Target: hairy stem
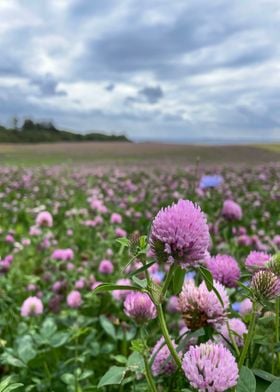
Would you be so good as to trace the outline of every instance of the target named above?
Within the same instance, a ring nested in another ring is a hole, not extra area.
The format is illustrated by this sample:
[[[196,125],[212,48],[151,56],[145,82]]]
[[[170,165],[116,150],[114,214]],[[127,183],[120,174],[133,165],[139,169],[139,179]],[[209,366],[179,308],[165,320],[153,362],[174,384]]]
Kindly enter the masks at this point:
[[[156,306],[158,315],[158,318],[162,334],[163,334],[166,344],[167,345],[172,356],[178,368],[181,368],[182,364],[177,352],[173,345],[169,334],[164,316],[163,310],[161,304]]]
[[[152,374],[149,362],[148,361],[146,353],[147,350],[145,348],[145,352],[143,352],[143,356],[145,368],[145,374],[146,380],[149,386],[150,391],[153,392],[157,392],[156,384],[155,383]],[[146,342],[143,329],[140,329],[140,333],[142,341],[146,348]]]
[[[279,344],[280,336],[279,336],[280,312],[280,300],[278,297],[276,300],[275,307],[275,311],[276,315],[275,320],[275,343],[278,344]],[[280,367],[280,352],[278,352],[276,353],[277,359],[277,364],[276,369],[279,369]]]
[[[171,281],[173,274],[173,273],[175,269],[175,264],[173,264],[171,265],[165,280],[163,286],[161,293],[161,297],[163,301],[165,296]]]
[[[241,369],[245,361],[254,333],[257,312],[256,311],[256,304],[257,303],[253,302],[253,305],[251,318],[249,326],[248,333],[246,336],[244,346],[240,356],[238,364],[239,368],[240,369]]]
[[[157,392],[157,389],[154,380],[152,376],[151,370],[146,356],[144,355],[145,373],[146,379],[150,389],[153,392]]]
[[[231,343],[238,357],[240,356],[240,352],[236,343],[236,341],[234,337],[230,328],[230,326],[228,321],[227,319],[226,324],[230,340]]]

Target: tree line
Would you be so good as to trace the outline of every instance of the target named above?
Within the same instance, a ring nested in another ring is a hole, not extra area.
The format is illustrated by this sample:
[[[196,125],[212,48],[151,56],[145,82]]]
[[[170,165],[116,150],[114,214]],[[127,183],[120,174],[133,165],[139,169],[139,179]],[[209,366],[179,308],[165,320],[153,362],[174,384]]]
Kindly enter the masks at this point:
[[[14,118],[12,127],[8,128],[0,125],[0,143],[28,143],[61,142],[66,141],[70,142],[87,141],[99,141],[122,142],[129,142],[129,139],[124,135],[104,134],[100,132],[94,132],[85,134],[81,134],[57,129],[52,122],[36,122],[30,119],[26,119],[20,128],[18,125],[18,120]]]

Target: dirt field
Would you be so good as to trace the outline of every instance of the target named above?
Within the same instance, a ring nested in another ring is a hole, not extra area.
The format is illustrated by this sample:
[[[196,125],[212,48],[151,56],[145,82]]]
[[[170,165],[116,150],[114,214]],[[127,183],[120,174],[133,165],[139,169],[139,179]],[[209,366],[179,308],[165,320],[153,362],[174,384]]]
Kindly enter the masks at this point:
[[[254,164],[280,161],[280,145],[255,145],[233,146],[210,146],[167,144],[145,143],[103,143],[85,142],[83,143],[31,144],[20,145],[12,144],[4,144],[0,145],[0,164],[30,165],[47,164],[74,163],[95,163],[100,162],[104,163],[108,162],[128,163],[138,162],[147,163],[158,161],[168,161],[181,164],[195,163],[198,158],[202,164],[229,164],[233,163],[240,164]]]

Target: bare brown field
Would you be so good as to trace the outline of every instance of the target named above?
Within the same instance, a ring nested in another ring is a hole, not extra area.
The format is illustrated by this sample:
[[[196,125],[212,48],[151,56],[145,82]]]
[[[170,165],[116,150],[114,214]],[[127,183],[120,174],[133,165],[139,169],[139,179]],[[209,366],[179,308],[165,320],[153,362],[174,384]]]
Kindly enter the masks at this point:
[[[176,163],[194,164],[198,158],[202,164],[247,164],[252,165],[276,161],[280,161],[280,145],[254,145],[212,146],[173,144],[147,143],[136,143],[83,142],[79,143],[34,144],[0,144],[0,164],[7,164],[35,165],[42,164],[79,163],[98,163],[96,162],[109,163],[116,162],[125,164],[142,162],[143,163],[162,162],[166,161]]]

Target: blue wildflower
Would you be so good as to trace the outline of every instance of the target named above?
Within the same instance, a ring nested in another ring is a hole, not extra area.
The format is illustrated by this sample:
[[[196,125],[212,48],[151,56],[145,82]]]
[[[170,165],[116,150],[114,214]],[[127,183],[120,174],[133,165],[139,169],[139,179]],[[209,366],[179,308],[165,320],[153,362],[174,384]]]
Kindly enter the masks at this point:
[[[203,175],[200,181],[200,185],[199,185],[201,189],[214,188],[218,187],[219,186],[223,183],[223,177],[219,175]]]

